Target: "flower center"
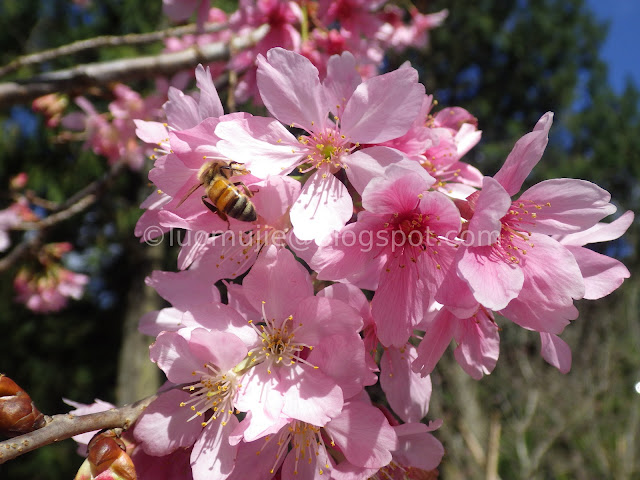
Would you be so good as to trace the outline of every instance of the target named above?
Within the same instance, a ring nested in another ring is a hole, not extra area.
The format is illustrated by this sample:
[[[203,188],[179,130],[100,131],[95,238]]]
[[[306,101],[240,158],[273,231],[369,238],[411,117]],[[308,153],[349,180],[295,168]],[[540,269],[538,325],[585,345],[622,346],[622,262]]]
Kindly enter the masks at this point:
[[[202,422],[203,427],[220,416],[222,416],[222,425],[226,425],[229,416],[233,414],[233,400],[237,387],[238,376],[232,372],[221,373],[218,368],[213,365],[205,364],[204,371],[193,371],[192,375],[201,377],[199,381],[189,386],[183,387],[184,390],[190,393],[190,399],[185,402],[181,402],[180,407],[188,406],[195,413],[188,421],[198,417],[202,417],[206,412],[211,411],[212,415],[207,420]]]
[[[298,140],[305,148],[304,163],[311,163],[311,167],[299,171],[304,174],[313,168],[319,168],[324,165],[328,165],[333,172],[344,167],[343,161],[343,157],[351,152],[355,148],[359,146],[358,144],[352,145],[345,136],[340,133],[339,130],[329,128],[321,132],[312,134],[308,136],[300,136]]]
[[[519,264],[522,256],[527,255],[527,248],[536,246],[528,240],[531,235],[530,231],[526,230],[527,226],[535,225],[538,211],[545,207],[552,206],[548,201],[545,205],[539,205],[527,200],[513,202],[508,212],[501,220],[502,225],[500,235],[496,244],[497,252],[507,261],[511,263]]]
[[[298,466],[301,460],[311,463],[313,458],[325,461],[324,468],[329,469],[330,465],[328,461],[329,456],[327,450],[322,434],[321,428],[301,421],[294,420],[274,436],[266,436],[264,445],[267,445],[271,440],[276,440],[278,447],[275,460],[270,473],[274,473],[283,456],[289,454],[295,455],[294,474],[298,474]],[[318,473],[322,476],[325,472],[322,466],[318,466]],[[330,445],[335,447],[335,442],[331,440]],[[289,452],[289,446],[291,446],[291,452]]]
[[[249,351],[248,355],[251,357],[251,365],[254,366],[262,363],[266,363],[268,373],[271,374],[274,366],[280,365],[289,366],[299,362],[317,368],[300,356],[304,349],[312,350],[313,346],[300,342],[295,341],[295,333],[303,324],[294,325],[294,320],[292,314],[279,323],[274,319],[267,319],[265,311],[265,302],[262,302],[263,324],[256,326],[251,319],[249,323],[260,336],[262,345],[256,347]]]

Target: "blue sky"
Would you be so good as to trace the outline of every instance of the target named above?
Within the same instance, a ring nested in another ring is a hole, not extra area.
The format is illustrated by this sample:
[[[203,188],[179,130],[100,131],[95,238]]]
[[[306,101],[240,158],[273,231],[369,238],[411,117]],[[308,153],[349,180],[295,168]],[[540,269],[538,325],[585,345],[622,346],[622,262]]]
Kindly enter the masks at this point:
[[[626,77],[631,76],[636,84],[640,89],[640,0],[587,0],[586,3],[593,12],[600,18],[610,20],[609,35],[601,50],[601,56],[609,64],[609,79],[612,86],[617,93],[621,93],[624,87]]]

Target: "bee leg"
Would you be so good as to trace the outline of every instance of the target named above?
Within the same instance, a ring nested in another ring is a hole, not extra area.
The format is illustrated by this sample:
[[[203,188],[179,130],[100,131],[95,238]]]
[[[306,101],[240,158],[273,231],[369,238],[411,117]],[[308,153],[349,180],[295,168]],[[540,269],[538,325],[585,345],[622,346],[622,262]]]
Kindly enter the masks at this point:
[[[254,191],[250,190],[243,182],[235,182],[234,185],[242,187],[245,192],[245,194],[250,197],[251,197],[259,190]]]
[[[212,212],[217,214],[221,219],[222,220],[227,222],[228,228],[229,230],[230,228],[230,222],[226,214],[220,210],[216,208],[213,204],[207,201],[208,197],[206,196],[202,196],[202,201],[205,206]]]

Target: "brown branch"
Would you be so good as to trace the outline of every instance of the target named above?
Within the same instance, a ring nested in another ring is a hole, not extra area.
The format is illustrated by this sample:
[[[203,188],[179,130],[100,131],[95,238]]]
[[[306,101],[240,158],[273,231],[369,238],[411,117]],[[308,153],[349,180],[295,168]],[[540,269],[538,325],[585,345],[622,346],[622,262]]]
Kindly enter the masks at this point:
[[[87,208],[91,205],[104,194],[112,180],[122,171],[125,166],[125,162],[116,162],[103,177],[91,183],[77,192],[64,202],[58,205],[57,209],[44,219],[33,222],[24,222],[11,228],[17,230],[31,231],[36,230],[38,234],[25,236],[22,241],[13,248],[4,258],[0,259],[0,272],[7,270],[30,251],[34,249],[43,239],[45,229],[71,217]]]
[[[46,425],[38,430],[4,441],[0,443],[0,464],[4,463],[23,454],[52,443],[60,441],[82,433],[97,430],[116,428],[127,429],[132,425],[143,411],[158,395],[153,395],[130,405],[101,412],[79,416],[75,416],[71,414],[60,414],[48,417]]]
[[[120,36],[106,35],[78,41],[58,47],[22,56],[12,61],[0,68],[1,77],[22,67],[38,64],[58,58],[71,55],[85,51],[104,47],[125,45],[129,46],[146,44],[164,40],[167,38],[199,33],[214,33],[224,30],[229,25],[208,23],[201,32],[198,32],[197,25],[192,24],[141,34],[128,34]]]
[[[232,47],[222,41],[201,46],[196,45],[182,51],[81,65],[68,69],[44,73],[25,80],[0,83],[0,108],[31,101],[40,96],[61,91],[73,95],[78,95],[90,87],[106,85],[112,82],[123,82],[143,78],[152,78],[159,75],[171,75],[181,70],[194,68],[198,63],[207,63],[228,59],[230,48],[241,50],[251,46],[264,37],[269,27],[265,25],[248,35],[232,39]]]

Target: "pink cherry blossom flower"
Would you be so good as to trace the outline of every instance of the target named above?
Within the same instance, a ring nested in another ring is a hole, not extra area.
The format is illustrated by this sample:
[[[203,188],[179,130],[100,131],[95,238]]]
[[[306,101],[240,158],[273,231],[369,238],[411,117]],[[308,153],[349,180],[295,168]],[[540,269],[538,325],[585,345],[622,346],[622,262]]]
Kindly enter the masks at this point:
[[[475,299],[486,308],[497,311],[523,327],[541,332],[558,334],[578,314],[572,301],[585,296],[585,285],[576,260],[569,250],[548,235],[569,233],[589,228],[605,216],[615,211],[608,192],[593,184],[582,180],[558,179],[543,181],[525,191],[515,203],[510,197],[519,191],[524,179],[539,160],[547,144],[553,114],[547,112],[532,131],[518,141],[499,172],[493,178],[485,177],[482,190],[471,195],[466,202],[458,202],[463,216],[468,221],[462,235],[465,245],[456,256],[456,269],[450,272],[467,282]],[[455,294],[450,287],[435,298],[445,305],[457,302],[451,298]]]
[[[447,237],[455,237],[460,228],[460,216],[454,204],[440,192],[428,191],[434,181],[416,163],[411,170],[394,166],[387,167],[386,175],[372,179],[364,190],[361,202],[366,211],[359,213],[358,221],[345,227],[314,255],[310,263],[318,272],[318,279],[349,281],[360,287],[365,281],[368,288],[377,289],[371,305],[379,339],[386,346],[404,347],[415,327],[423,318],[455,254],[455,246]],[[371,270],[366,266],[374,264],[375,270]]]
[[[117,84],[113,89],[116,99],[109,104],[109,111],[113,117],[111,121],[106,114],[99,114],[89,100],[83,97],[76,98],[75,102],[82,109],[84,113],[75,112],[67,115],[62,119],[63,126],[75,130],[84,130],[87,136],[86,147],[92,149],[96,154],[106,156],[110,164],[118,162],[125,162],[132,170],[140,170],[144,163],[145,156],[142,148],[136,140],[134,118],[153,118],[157,116],[159,107],[159,99],[156,95],[145,99],[125,85]]]
[[[369,378],[362,339],[358,333],[362,328],[362,319],[354,309],[338,300],[313,295],[313,288],[308,273],[289,251],[270,246],[263,253],[244,280],[241,288],[229,288],[230,303],[242,310],[256,330],[260,340],[250,351],[252,368],[243,377],[237,408],[252,412],[252,426],[243,433],[246,442],[264,436],[279,418],[295,419],[317,426],[323,426],[340,412],[345,398],[360,392]]]
[[[341,27],[358,37],[362,36],[370,38],[374,38],[376,33],[382,24],[382,20],[379,16],[374,14],[375,10],[385,2],[380,1],[361,0],[320,0],[318,3],[318,16],[324,25],[330,25],[335,22],[339,22]]]
[[[377,34],[377,38],[381,40],[384,45],[389,45],[397,51],[401,51],[409,47],[423,48],[427,47],[429,38],[428,31],[442,25],[448,16],[448,10],[444,9],[438,12],[430,14],[422,14],[413,6],[408,10],[411,15],[411,20],[409,24],[403,23],[403,17],[404,11],[393,5],[386,5],[384,12],[384,16],[385,24],[381,26],[380,30]]]
[[[239,445],[236,467],[228,480],[240,480],[248,478],[269,480],[280,469],[282,480],[290,480],[300,478],[320,480],[324,478],[332,478],[335,465],[332,453],[339,455],[356,468],[365,471],[376,471],[390,462],[392,457],[391,451],[396,450],[398,443],[396,433],[380,410],[362,401],[356,400],[346,403],[341,413],[322,427],[296,420],[283,420],[280,427],[267,438]]]
[[[67,306],[69,298],[80,299],[89,280],[88,276],[70,271],[56,264],[48,266],[44,272],[34,272],[25,267],[20,270],[14,280],[14,288],[16,292],[16,301],[23,304],[32,311],[39,313],[57,312]]]
[[[188,384],[182,390],[171,390],[161,394],[145,411],[137,421],[134,433],[147,455],[163,456],[173,452],[179,448],[192,446],[191,463],[194,479],[225,479],[233,468],[236,448],[229,444],[228,437],[238,421],[234,414],[235,400],[241,379],[235,368],[247,357],[247,347],[241,339],[230,333],[219,331],[215,332],[202,328],[197,328],[189,332],[189,339],[176,332],[162,332],[150,349],[151,358],[166,374],[169,381],[175,384]]]
[[[499,353],[499,335],[498,328],[490,311],[480,307],[475,313],[467,318],[458,318],[444,307],[434,318],[425,322],[424,327],[426,332],[417,349],[417,355],[412,364],[413,371],[426,375],[430,374],[453,338],[457,345],[453,353],[458,363],[468,375],[477,380],[491,373],[496,365]]]
[[[276,122],[267,122],[251,117],[239,122],[225,122],[218,125],[215,134],[224,139],[217,144],[222,153],[242,163],[259,157],[263,162],[278,162],[285,174],[297,165],[312,164],[304,172],[316,170],[307,180],[290,213],[295,235],[302,240],[313,240],[325,238],[333,231],[340,229],[352,215],[352,201],[346,187],[335,175],[343,168],[352,184],[358,188],[366,183],[360,176],[363,170],[367,179],[371,176],[365,169],[352,169],[351,165],[371,160],[373,153],[368,148],[352,153],[361,143],[374,144],[384,142],[405,134],[418,114],[425,88],[417,82],[417,72],[411,68],[404,68],[362,82],[355,69],[355,59],[349,54],[331,57],[327,78],[321,84],[317,69],[305,58],[298,54],[275,47],[269,51],[266,59],[259,55],[257,78],[261,96],[270,113],[284,124],[297,127],[309,133],[297,139]],[[378,162],[388,161],[386,157],[401,156],[396,150],[377,148]],[[333,121],[327,116],[333,112]]]

